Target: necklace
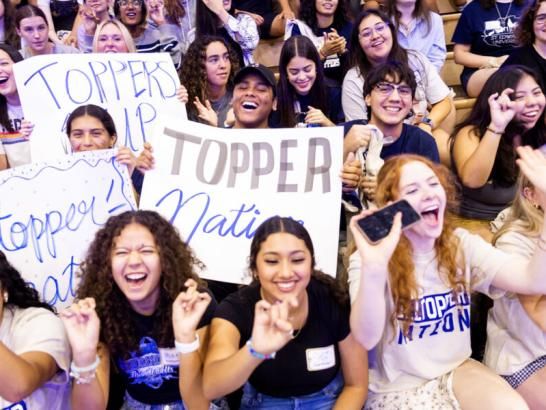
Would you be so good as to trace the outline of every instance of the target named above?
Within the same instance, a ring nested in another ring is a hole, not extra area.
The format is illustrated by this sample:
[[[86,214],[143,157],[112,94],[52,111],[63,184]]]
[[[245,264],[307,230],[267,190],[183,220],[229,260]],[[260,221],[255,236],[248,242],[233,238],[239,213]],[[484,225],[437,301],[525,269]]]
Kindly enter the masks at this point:
[[[506,20],[510,12],[513,2],[514,1],[510,1],[508,9],[504,17],[501,14],[496,0],[494,4],[495,4],[496,10],[498,14],[501,25],[502,27],[503,25],[503,24]]]

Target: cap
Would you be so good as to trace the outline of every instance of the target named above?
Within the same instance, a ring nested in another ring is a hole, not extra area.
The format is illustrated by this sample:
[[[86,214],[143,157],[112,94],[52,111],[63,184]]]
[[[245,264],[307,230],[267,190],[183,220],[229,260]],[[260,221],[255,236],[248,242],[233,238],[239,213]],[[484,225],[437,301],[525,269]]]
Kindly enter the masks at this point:
[[[276,91],[276,83],[274,73],[270,69],[263,65],[259,64],[252,64],[242,68],[235,74],[234,81],[235,85],[241,82],[244,77],[249,74],[256,74],[262,77],[272,88],[275,95]]]

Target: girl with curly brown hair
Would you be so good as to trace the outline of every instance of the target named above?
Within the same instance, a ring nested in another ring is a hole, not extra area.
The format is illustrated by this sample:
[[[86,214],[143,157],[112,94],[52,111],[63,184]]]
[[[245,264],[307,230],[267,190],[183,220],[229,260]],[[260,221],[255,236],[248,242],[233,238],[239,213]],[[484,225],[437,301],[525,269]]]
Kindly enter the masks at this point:
[[[470,291],[478,291],[498,298],[506,291],[526,294],[546,292],[546,223],[540,229],[540,244],[529,261],[496,249],[479,237],[453,225],[451,213],[454,185],[447,169],[420,156],[402,155],[387,160],[379,173],[376,200],[379,206],[401,199],[406,199],[421,216],[420,221],[401,231],[401,215],[396,215],[392,229],[387,237],[375,244],[369,243],[358,228],[358,220],[372,213],[367,211],[352,220],[350,226],[359,251],[351,256],[349,275],[352,299],[351,326],[356,338],[371,352],[370,387],[366,409],[391,408],[422,408],[422,402],[429,409],[473,409],[484,408],[507,409],[527,409],[525,402],[505,381],[483,365],[470,358]],[[540,151],[534,151],[529,147],[519,147],[518,151],[520,169],[542,194],[546,193],[546,182],[543,177],[546,167],[546,160]],[[546,206],[546,195],[542,195],[540,206]]]
[[[180,77],[182,86],[179,91],[179,97],[183,103],[191,102],[186,105],[188,119],[214,126],[224,127],[226,120],[233,122],[231,107],[234,74],[239,68],[238,60],[234,51],[223,38],[214,36],[203,36],[196,39],[189,47],[181,68]]]
[[[195,271],[201,265],[170,223],[154,211],[127,211],[110,218],[102,229],[98,231],[82,266],[82,280],[77,292],[77,302],[61,314],[68,334],[73,354],[71,373],[75,380],[72,392],[73,408],[106,408],[110,392],[109,377],[111,370],[120,374],[125,390],[124,409],[167,408],[177,410],[187,408],[206,408],[209,402],[204,398],[201,385],[201,359],[208,336],[208,327],[215,305],[208,292],[199,287],[202,283]]]

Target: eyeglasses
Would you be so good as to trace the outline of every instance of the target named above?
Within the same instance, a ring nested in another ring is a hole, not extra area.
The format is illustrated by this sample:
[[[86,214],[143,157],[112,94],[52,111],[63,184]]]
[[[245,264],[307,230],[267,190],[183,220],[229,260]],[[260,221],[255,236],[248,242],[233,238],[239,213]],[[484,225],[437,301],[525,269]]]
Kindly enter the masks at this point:
[[[140,7],[142,4],[142,0],[119,0],[118,3],[120,7],[126,7],[130,5],[134,7]]]
[[[366,28],[360,31],[359,36],[360,37],[365,39],[369,39],[372,35],[374,30],[377,34],[381,34],[387,29],[388,25],[388,24],[384,22],[382,22],[375,24],[374,28]]]
[[[381,94],[387,96],[392,94],[395,89],[398,93],[401,97],[412,97],[412,90],[410,86],[406,85],[397,85],[390,83],[385,82],[381,82],[376,84],[374,88]]]
[[[536,24],[542,26],[546,24],[546,14],[542,13],[544,14],[540,14],[536,16],[535,15],[535,20],[534,20]]]

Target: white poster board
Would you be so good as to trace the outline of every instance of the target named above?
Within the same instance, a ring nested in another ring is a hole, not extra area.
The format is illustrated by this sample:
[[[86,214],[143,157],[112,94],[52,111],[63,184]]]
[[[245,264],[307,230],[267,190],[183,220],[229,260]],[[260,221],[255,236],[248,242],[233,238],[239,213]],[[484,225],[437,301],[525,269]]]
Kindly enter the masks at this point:
[[[185,106],[177,100],[175,95],[180,83],[169,53],[92,54],[70,54],[37,56],[15,64],[14,68],[15,78],[25,117],[35,125],[30,141],[31,145],[31,157],[33,162],[55,158],[70,152],[66,131],[66,119],[73,110],[82,105],[93,104],[106,108],[114,120],[118,136],[117,146],[128,146],[135,152],[140,150],[144,142],[150,140],[158,123],[163,115],[171,115],[177,118],[186,118]]]
[[[173,119],[167,123],[154,148],[156,169],[146,174],[139,208],[156,210],[177,227],[183,239],[188,243],[208,268],[201,275],[206,278],[235,283],[248,282],[247,261],[252,237],[257,227],[267,218],[277,215],[290,217],[302,222],[309,231],[315,247],[317,266],[328,274],[335,275],[336,270],[341,199],[341,181],[339,177],[341,166],[343,134],[341,127],[298,129],[230,130],[210,127],[190,121],[177,121]]]
[[[102,150],[71,155],[47,162],[35,163],[0,172],[0,250],[5,253],[8,260],[40,293],[45,301],[59,308],[70,303],[76,291],[76,270],[96,232],[110,216],[136,208],[132,185],[125,165],[118,165],[113,156],[115,150]]]

